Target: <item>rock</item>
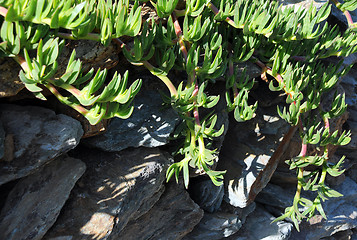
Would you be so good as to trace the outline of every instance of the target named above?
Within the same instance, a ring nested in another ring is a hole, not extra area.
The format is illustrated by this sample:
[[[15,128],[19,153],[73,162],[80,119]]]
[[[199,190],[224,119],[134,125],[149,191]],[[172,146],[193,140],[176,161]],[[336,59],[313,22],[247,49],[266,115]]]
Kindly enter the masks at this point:
[[[320,215],[316,215],[314,218],[310,219],[310,224],[302,224],[300,228],[301,229],[300,233],[294,231],[290,239],[295,240],[300,240],[304,239],[309,240],[316,240],[336,234],[338,232],[347,230],[352,229],[357,227],[357,183],[356,183],[346,176],[346,180],[339,186],[334,189],[344,195],[338,198],[331,198],[322,204],[326,215],[328,220],[323,219]]]
[[[118,153],[113,153],[103,152],[93,149],[77,148],[75,153],[71,153],[76,157],[85,161],[87,168],[86,172],[73,189],[70,197],[53,227],[46,235],[43,239],[55,239],[59,237],[72,237],[72,239],[107,239],[111,238],[113,234],[121,231],[131,219],[139,217],[149,210],[159,198],[163,190],[162,184],[165,179],[165,173],[169,160],[160,150],[143,148],[122,151]]]
[[[296,186],[294,186],[290,188],[285,187],[283,188],[279,186],[274,184],[268,183],[264,189],[258,194],[255,200],[260,203],[266,205],[273,206],[271,207],[276,207],[282,210],[292,205],[296,188]]]
[[[357,163],[355,164],[349,169],[347,171],[346,175],[351,178],[351,179],[357,183]]]
[[[224,199],[229,203],[234,206],[243,208],[251,203],[255,197],[266,185],[269,181],[276,168],[280,158],[293,135],[296,128],[290,128],[288,124],[283,120],[276,116],[276,108],[264,109],[264,114],[261,110],[257,110],[257,115],[254,119],[244,123],[231,123],[231,127],[227,134],[221,151],[219,163],[217,169],[222,170],[227,170],[225,177],[225,195]]]
[[[242,223],[238,216],[234,214],[221,212],[217,212],[215,213],[205,213],[204,216],[198,225],[194,228],[192,232],[191,232],[182,239],[185,240],[200,240],[202,239],[217,240],[228,237],[237,232],[241,227]]]
[[[263,240],[261,239],[268,240],[282,240],[289,239],[293,226],[291,223],[283,222],[285,221],[271,222],[276,218],[266,211],[263,207],[257,206],[256,210],[251,214],[247,217],[246,221],[243,226],[238,232],[227,239],[228,240]]]
[[[346,102],[348,105],[348,109],[349,117],[344,125],[344,128],[351,131],[352,135],[351,137],[351,141],[348,145],[339,147],[337,151],[339,155],[346,155],[349,159],[353,161],[357,161],[357,91],[356,93],[357,85],[357,80],[355,77],[357,73],[357,70],[351,69],[349,73],[343,78],[340,85],[342,86],[345,91],[346,97]],[[346,61],[349,63],[354,63],[356,60],[350,56]]]
[[[0,185],[9,181],[29,175],[43,165],[47,163],[52,159],[72,149],[78,144],[83,132],[79,122],[67,116],[61,114],[57,115],[51,110],[38,107],[9,105],[4,104],[0,106],[0,121],[2,121],[6,134],[13,134],[14,142],[14,159],[10,162],[0,162]]]
[[[96,69],[103,68],[110,69],[117,65],[119,61],[118,50],[117,46],[111,42],[108,46],[105,46],[100,43],[96,41],[86,40],[81,40],[79,41],[71,41],[64,47],[58,60],[59,64],[56,77],[65,72],[69,60],[73,50],[77,51],[76,52],[76,57],[82,61],[82,68],[83,72],[87,72],[92,68]]]
[[[352,239],[353,231],[349,229],[344,231],[338,232],[329,237],[323,238],[320,240],[350,240]]]
[[[8,197],[5,205],[1,212],[0,219],[0,239],[14,240],[25,239],[29,239],[33,240],[40,239],[44,236],[47,230],[52,226],[60,212],[61,209],[68,197],[77,180],[81,177],[85,170],[85,164],[81,161],[77,159],[66,157],[68,158],[57,158],[40,170],[33,174],[21,179],[10,193]]]
[[[354,230],[353,228],[353,233],[350,240],[357,240],[357,228],[355,228]]]
[[[1,160],[4,156],[4,151],[5,137],[5,133],[1,120],[0,122],[0,158]]]
[[[309,9],[312,3],[318,10],[329,0],[321,0],[317,1],[309,0],[279,0],[279,4],[280,3],[285,7],[294,7],[295,9],[299,9],[297,8],[302,7],[306,9]]]
[[[197,223],[203,218],[203,211],[190,198],[188,193],[183,188],[182,184],[179,185],[172,181],[167,185],[166,190],[159,201],[154,205],[152,209],[138,219],[134,221],[129,222],[122,232],[116,232],[111,239],[126,240],[141,240],[147,239],[164,240],[168,239],[172,240],[176,239],[180,239],[192,230]]]
[[[162,100],[159,93],[146,91],[143,95],[136,96],[133,115],[128,119],[122,120],[124,119],[114,118],[109,124],[106,132],[102,135],[86,139],[84,142],[87,146],[96,147],[105,151],[119,151],[129,147],[137,147],[141,146],[148,147],[158,147],[166,144],[170,135],[173,131],[179,119],[178,116],[172,108],[162,108]]]
[[[223,185],[219,186],[214,185],[210,179],[205,178],[199,180],[193,179],[190,184],[189,186],[189,190],[191,198],[203,209],[206,211],[211,213],[217,211],[220,207],[223,199],[224,193],[224,187]]]
[[[333,4],[331,14],[332,15],[335,17],[342,23],[346,26],[346,29],[348,26],[348,22],[346,18],[346,17],[342,11],[337,8],[333,3],[332,6]],[[349,11],[350,14],[354,23],[355,22],[357,21],[357,11],[355,10],[353,11]]]
[[[7,58],[0,59],[0,73],[1,71],[0,78],[0,98],[3,97],[10,97],[15,95],[19,92],[25,87],[24,85],[20,80],[18,76],[19,72],[20,72],[21,68],[16,62],[11,59]]]

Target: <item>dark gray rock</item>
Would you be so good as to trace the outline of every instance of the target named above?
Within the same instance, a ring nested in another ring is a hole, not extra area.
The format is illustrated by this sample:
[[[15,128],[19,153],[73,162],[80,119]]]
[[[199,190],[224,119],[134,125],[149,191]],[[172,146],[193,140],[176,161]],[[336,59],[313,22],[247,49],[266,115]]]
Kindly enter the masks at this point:
[[[354,230],[353,228],[353,233],[350,240],[357,240],[357,228],[355,228]]]
[[[0,122],[0,159],[2,159],[4,155],[4,149],[5,137],[5,133],[1,120]]]
[[[127,240],[142,240],[146,239],[157,240],[164,240],[169,239],[171,240],[180,239],[192,230],[197,223],[203,218],[203,211],[190,198],[188,193],[183,188],[182,184],[179,185],[172,181],[167,185],[166,190],[159,201],[147,213],[136,220],[129,222],[121,232],[116,232],[110,239]]]
[[[351,178],[351,179],[357,183],[357,163],[355,163],[349,170],[348,168],[346,175]]]
[[[350,229],[344,231],[338,232],[329,237],[323,238],[320,240],[355,240],[351,237],[353,237],[353,231]]]
[[[331,14],[334,16],[341,22],[346,26],[346,29],[348,26],[348,22],[346,18],[346,17],[342,11],[337,8],[333,3],[332,6],[333,4]],[[356,11],[351,11],[349,12],[352,18],[353,22],[356,22],[357,20],[357,11],[355,10]]]
[[[104,150],[105,151],[119,151],[129,147],[137,147],[141,146],[148,147],[158,147],[166,144],[170,135],[174,129],[179,120],[179,118],[175,111],[170,107],[165,109],[162,105],[162,100],[159,93],[151,91],[147,91],[142,94],[144,95],[139,95],[135,98],[134,111],[132,115],[129,119],[125,119],[113,118],[109,125],[106,132],[102,135],[90,138],[83,141],[86,145]]]
[[[29,239],[33,240],[40,239],[44,236],[47,230],[53,225],[59,214],[77,180],[81,177],[85,170],[85,164],[81,161],[77,159],[67,157],[55,159],[40,170],[33,174],[21,179],[10,193],[8,197],[5,205],[1,212],[0,219],[0,239],[12,240],[22,240]]]
[[[296,186],[293,186],[290,188],[285,187],[285,188],[270,183],[269,182],[263,190],[259,193],[255,200],[260,203],[266,205],[283,209],[292,205],[296,188]]]
[[[346,180],[339,186],[334,189],[344,195],[338,198],[331,198],[322,204],[326,215],[328,220],[323,219],[320,215],[318,215],[309,220],[309,224],[301,224],[301,232],[294,232],[291,236],[291,240],[316,240],[333,235],[341,231],[352,229],[357,227],[357,183],[346,177]]]
[[[206,211],[211,213],[217,211],[220,207],[223,199],[224,193],[224,187],[223,185],[219,186],[214,185],[210,179],[204,179],[192,182],[189,187],[189,191],[192,198],[200,207]]]
[[[257,116],[252,120],[242,123],[231,123],[231,126],[227,134],[221,151],[219,163],[217,169],[222,170],[227,170],[225,177],[225,195],[224,200],[234,206],[243,208],[253,202],[255,197],[268,183],[278,164],[281,156],[286,149],[290,140],[295,132],[295,128],[291,128],[286,122],[278,117],[276,113],[276,107],[262,110],[257,110]]]
[[[349,117],[344,125],[344,128],[351,131],[352,135],[351,137],[351,141],[348,145],[339,147],[337,151],[339,155],[346,155],[348,159],[353,161],[357,161],[357,91],[356,93],[357,85],[357,77],[356,79],[357,70],[353,69],[342,79],[340,84],[343,88],[345,92],[346,96],[346,102],[348,105],[348,109]],[[357,55],[352,55],[356,57],[356,59],[352,57],[347,58],[347,64],[357,62]]]
[[[156,149],[141,148],[129,150],[125,150],[118,153],[113,153],[103,152],[93,149],[77,148],[77,153],[72,153],[78,158],[83,159],[87,166],[87,171],[75,186],[70,197],[53,227],[46,235],[43,239],[55,239],[59,237],[71,237],[74,239],[109,239],[113,234],[121,231],[127,224],[132,219],[138,218],[149,210],[159,198],[163,190],[163,183],[165,179],[165,171],[170,161],[160,150]]]
[[[271,222],[276,218],[273,216],[263,208],[259,206],[257,206],[256,210],[251,214],[247,217],[246,221],[243,226],[238,232],[227,239],[228,240],[263,240],[261,239],[268,240],[284,240],[289,239],[291,232],[293,227],[291,223],[281,221],[273,223]]]
[[[204,216],[198,225],[194,228],[192,232],[191,232],[182,239],[187,240],[200,240],[202,239],[217,240],[228,237],[235,233],[242,227],[242,223],[238,216],[234,214],[222,212],[217,212],[215,213],[205,213]]]
[[[6,134],[12,135],[14,140],[14,159],[9,162],[0,161],[0,185],[9,181],[23,177],[30,174],[44,164],[49,162],[52,159],[74,148],[78,144],[83,133],[82,127],[79,122],[65,115],[57,115],[51,110],[38,107],[9,105],[0,105],[0,121],[2,121]]]

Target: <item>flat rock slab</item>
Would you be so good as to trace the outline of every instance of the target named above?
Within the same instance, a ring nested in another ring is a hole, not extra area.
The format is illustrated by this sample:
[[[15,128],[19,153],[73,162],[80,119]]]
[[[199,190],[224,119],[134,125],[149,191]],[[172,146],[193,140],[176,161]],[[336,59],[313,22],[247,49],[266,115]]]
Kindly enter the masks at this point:
[[[134,221],[129,222],[125,228],[120,232],[115,234],[111,239],[126,240],[165,240],[169,239],[172,240],[181,239],[194,228],[195,225],[199,223],[203,216],[203,210],[200,209],[198,205],[191,200],[188,193],[184,190],[183,186],[171,181],[166,188],[166,190],[158,202],[153,207],[153,208],[144,215]]]
[[[228,240],[263,240],[261,239],[268,240],[285,240],[289,239],[293,226],[293,224],[282,221],[270,223],[276,218],[268,212],[263,208],[258,205],[254,212],[247,217],[246,221],[243,226],[238,232],[227,239]]]
[[[85,139],[84,143],[89,146],[98,148],[105,151],[120,151],[129,147],[137,147],[141,146],[148,147],[157,147],[167,144],[169,136],[170,136],[179,120],[179,118],[175,111],[170,107],[165,109],[162,105],[161,95],[153,91],[147,91],[141,95],[139,95],[135,98],[134,111],[130,118],[124,120],[118,118],[114,118],[107,127],[107,131],[102,135],[86,139]]]
[[[202,239],[217,240],[228,237],[232,235],[238,231],[242,226],[242,222],[237,215],[231,213],[219,212],[214,213],[205,213],[204,216],[198,225],[194,228],[192,232],[191,232],[182,239],[187,240],[200,240]]]
[[[82,127],[79,122],[65,115],[60,114],[56,115],[54,111],[40,107],[11,105],[3,104],[0,107],[0,120],[3,124],[6,134],[13,135],[14,147],[13,158],[5,162],[0,162],[0,185],[7,182],[26,176],[32,173],[40,167],[54,158],[67,152],[77,146],[83,133]]]
[[[73,190],[69,199],[63,209],[55,224],[46,235],[43,239],[60,239],[65,238],[76,239],[109,239],[113,233],[118,232],[123,229],[131,219],[138,218],[150,209],[159,198],[163,190],[163,185],[166,169],[170,161],[160,150],[143,148],[122,151],[118,153],[108,153],[93,149],[82,148],[75,150],[79,152],[74,156],[81,159],[87,164],[87,170],[83,176],[78,182]]]
[[[81,161],[77,159],[66,157],[68,158],[57,158],[40,170],[35,173],[24,178],[19,181],[9,195],[0,216],[0,239],[15,240],[29,239],[34,240],[41,239],[56,220],[62,208],[69,196],[71,190],[74,186],[76,181],[81,177],[85,170],[85,164]]]
[[[218,170],[227,170],[225,177],[225,201],[236,207],[244,208],[254,201],[255,196],[264,188],[269,181],[277,166],[281,156],[286,149],[290,140],[295,132],[295,128],[291,128],[286,122],[278,117],[276,113],[276,108],[274,107],[257,111],[257,116],[252,120],[242,123],[231,123],[231,126],[227,134],[222,148],[218,165]]]

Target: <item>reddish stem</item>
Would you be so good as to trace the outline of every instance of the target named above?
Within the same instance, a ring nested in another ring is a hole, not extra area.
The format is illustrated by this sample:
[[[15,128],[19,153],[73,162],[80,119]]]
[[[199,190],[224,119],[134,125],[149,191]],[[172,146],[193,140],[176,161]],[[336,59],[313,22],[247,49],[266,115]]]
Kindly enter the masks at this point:
[[[182,30],[181,28],[175,13],[174,11],[172,14],[173,23],[174,23],[175,32],[179,40],[180,48],[184,56],[186,62],[187,60],[188,53],[183,38]]]
[[[16,55],[14,58],[14,59],[21,67],[25,72],[29,71],[29,67],[24,57],[20,56],[21,55]]]
[[[0,6],[0,15],[3,15],[1,16],[6,17],[8,10],[5,8]]]
[[[218,8],[211,3],[209,3],[208,6],[212,11],[216,16],[219,12]],[[225,19],[226,22],[233,26],[235,26],[235,24],[233,20],[228,17]]]
[[[88,114],[88,110],[80,105],[71,103],[70,102],[66,100],[66,98],[61,95],[58,91],[52,84],[49,83],[44,85],[51,91],[53,95],[55,95],[58,100],[67,105],[71,107],[83,115],[84,115]]]

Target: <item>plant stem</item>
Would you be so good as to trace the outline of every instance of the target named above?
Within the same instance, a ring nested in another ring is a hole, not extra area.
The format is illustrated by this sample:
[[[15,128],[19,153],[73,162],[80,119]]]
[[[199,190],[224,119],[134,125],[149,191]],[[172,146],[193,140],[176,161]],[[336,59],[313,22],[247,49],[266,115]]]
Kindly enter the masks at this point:
[[[147,61],[142,61],[143,65],[154,75],[158,77],[166,86],[169,90],[172,97],[176,97],[178,96],[177,91],[175,87],[171,81],[168,77],[164,75],[160,75],[154,72],[154,67]]]
[[[25,72],[29,71],[29,67],[25,59],[25,58],[20,55],[16,55],[14,58],[14,59],[21,67]]]
[[[262,80],[266,81],[266,77],[265,73],[267,73],[273,77],[279,84],[282,83],[283,83],[283,88],[286,94],[292,99],[294,92],[288,92],[286,89],[286,84],[285,84],[283,79],[281,75],[278,73],[275,75],[272,74],[272,69],[262,62],[257,58],[253,56],[251,58],[255,64],[262,68],[262,74],[265,79]],[[294,102],[295,104],[295,101]]]
[[[75,96],[79,96],[82,94],[80,90],[69,84],[65,83],[61,83],[59,87],[60,87],[66,90]],[[14,59],[21,67],[25,72],[27,72],[29,71],[29,67],[25,59],[25,58],[20,55],[16,55],[14,58]],[[52,79],[47,79],[45,80],[51,84],[55,85],[57,85],[56,80]],[[52,86],[53,87],[52,85],[50,87]]]
[[[355,24],[354,23],[351,15],[349,12],[350,11],[344,10],[346,11],[341,10],[341,3],[337,0],[331,0],[336,6],[338,9],[342,11],[345,16],[348,23],[348,26],[351,27]]]
[[[56,36],[66,39],[73,40],[79,40],[79,39],[83,40],[87,40],[100,41],[101,39],[100,40],[100,35],[95,33],[88,33],[86,36],[77,38],[72,35],[74,34],[66,33],[65,33],[60,32],[56,33]]]
[[[207,5],[212,11],[216,16],[219,12],[218,8],[214,5],[212,3],[208,3]],[[225,21],[234,27],[235,27],[235,24],[233,20],[228,17],[225,19]]]
[[[174,12],[176,16],[176,17],[180,17],[185,16],[186,12],[186,10],[179,10],[175,9]]]
[[[80,105],[72,103],[73,102],[68,101],[66,97],[63,97],[53,85],[49,83],[43,85],[50,90],[53,95],[55,95],[58,100],[66,105],[70,106],[71,107],[78,112],[85,116],[87,113],[88,115],[88,110]]]
[[[322,166],[322,171],[321,176],[319,182],[319,184],[323,184],[325,180],[327,173],[327,163],[329,156],[329,151],[328,146],[325,146],[324,151],[325,156],[326,154],[326,159],[324,159],[324,162]],[[328,129],[328,133],[330,136],[330,126],[329,119],[327,117],[323,117],[324,125],[325,125],[325,129]]]
[[[175,13],[174,11],[172,14],[173,23],[174,23],[175,32],[179,40],[180,49],[182,52],[185,59],[186,62],[188,54],[187,49],[185,45],[185,43],[183,39],[182,29],[181,28]]]
[[[1,15],[5,18],[8,11],[6,8],[0,6],[0,15]]]
[[[47,79],[46,81],[65,90],[69,92],[73,95],[77,97],[81,96],[82,94],[82,92],[80,90],[73,86],[69,84],[65,83],[61,83],[57,85],[56,80],[54,79]]]
[[[171,97],[177,97],[177,91],[175,87],[171,81],[168,77],[162,74],[158,74],[155,72],[154,71],[154,67],[147,61],[143,61],[142,63],[152,74],[156,76],[166,85],[170,92]],[[130,53],[130,48],[123,42],[118,38],[115,38],[114,41],[116,43],[122,48],[124,48],[125,47]]]

